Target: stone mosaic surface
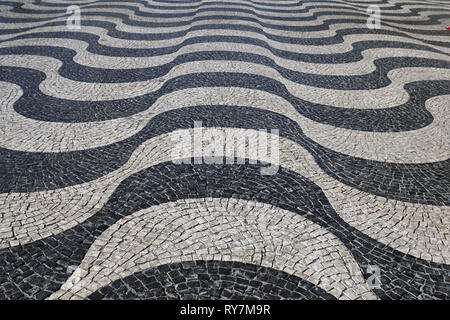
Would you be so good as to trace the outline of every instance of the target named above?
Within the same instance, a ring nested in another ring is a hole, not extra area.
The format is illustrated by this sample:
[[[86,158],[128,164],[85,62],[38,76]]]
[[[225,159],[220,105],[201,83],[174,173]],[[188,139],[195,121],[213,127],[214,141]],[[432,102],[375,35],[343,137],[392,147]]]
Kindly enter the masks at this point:
[[[219,1],[211,0],[50,1],[0,0],[0,299],[450,299],[450,32],[444,28],[450,23],[450,4],[444,1],[248,0]],[[368,7],[373,4],[381,9],[380,29],[367,27]],[[68,28],[70,4],[80,8],[80,29]],[[250,153],[251,147],[277,139],[268,152]],[[214,133],[214,140],[196,142],[196,133]],[[187,143],[174,141],[174,134],[194,138]],[[174,147],[183,151],[174,159]],[[262,174],[269,168],[276,168],[272,174]]]
[[[88,299],[119,299],[125,296],[128,299],[159,299],[163,298],[170,299],[223,299],[227,300],[260,299],[335,299],[333,296],[303,280],[283,272],[263,267],[235,262],[211,261],[194,261],[175,264],[162,265],[157,268],[151,268],[143,272],[116,281],[102,288],[89,296]]]

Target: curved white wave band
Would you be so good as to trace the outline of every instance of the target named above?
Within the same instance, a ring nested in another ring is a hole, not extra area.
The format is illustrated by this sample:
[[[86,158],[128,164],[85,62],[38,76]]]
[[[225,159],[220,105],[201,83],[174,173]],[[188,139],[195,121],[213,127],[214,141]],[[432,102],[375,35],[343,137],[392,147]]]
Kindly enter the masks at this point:
[[[229,42],[209,42],[187,45],[175,52],[161,56],[139,57],[113,57],[96,54],[86,51],[89,45],[87,42],[70,39],[58,39],[38,38],[36,39],[24,39],[0,43],[0,48],[5,47],[28,46],[40,46],[61,47],[71,49],[77,52],[73,59],[77,64],[94,68],[113,69],[134,69],[155,67],[170,63],[182,54],[210,51],[230,51],[251,54],[257,54],[266,57],[270,59],[279,66],[290,70],[317,75],[340,75],[347,76],[368,74],[375,71],[376,67],[374,63],[376,59],[396,57],[411,57],[433,59],[441,60],[445,61],[450,58],[448,55],[418,50],[396,48],[394,53],[391,48],[376,48],[363,50],[361,53],[363,57],[360,61],[333,64],[327,63],[311,63],[286,59],[275,55],[268,49],[249,44],[240,44]],[[9,60],[11,55],[0,56],[0,64],[2,60]],[[43,57],[35,55],[31,57]],[[22,56],[22,53],[15,56]]]
[[[141,81],[121,83],[91,83],[75,81],[62,77],[57,70],[61,67],[62,62],[53,58],[37,56],[17,55],[11,56],[0,56],[0,64],[5,66],[30,68],[45,72],[47,78],[39,84],[39,88],[43,94],[62,99],[85,101],[106,101],[136,97],[156,91],[164,85],[165,81],[175,77],[195,73],[209,72],[240,73],[253,74],[268,77],[281,82],[291,94],[299,98],[313,103],[336,106],[342,108],[369,109],[379,109],[397,106],[408,101],[409,95],[403,88],[405,84],[416,81],[450,80],[450,73],[447,68],[430,68],[410,67],[395,69],[388,72],[387,77],[391,80],[391,84],[377,89],[359,90],[344,90],[320,88],[309,85],[299,84],[283,77],[274,69],[263,65],[246,62],[224,60],[220,61],[198,61],[182,63],[173,67],[168,73],[161,77],[145,81]]]
[[[223,1],[207,0],[209,1],[199,1],[192,5],[196,6],[202,4],[203,6],[192,8],[186,8],[186,6],[190,6],[190,4],[185,4],[184,8],[177,4],[167,2],[163,4],[161,2],[147,1],[146,4],[159,6],[163,5],[172,7],[170,9],[144,6],[143,4],[130,1],[112,1],[107,3],[112,4],[118,4],[132,6],[144,12],[161,13],[188,13],[203,8],[209,8],[220,5],[223,6]],[[291,7],[276,6],[276,5],[268,7],[254,2],[234,0],[234,1],[227,3],[227,7],[242,7],[260,12],[263,14],[281,14],[285,15],[298,14],[292,12],[292,10],[307,9],[312,9],[310,3],[296,2],[297,6]],[[401,14],[405,13],[409,14],[412,12],[410,7],[429,5],[440,6],[446,4],[435,1],[419,2],[408,2],[401,1],[402,7],[392,12],[392,10],[387,10],[386,6],[390,7],[391,3],[379,3],[378,6],[387,13]],[[357,3],[344,1],[335,1],[331,3],[327,1],[315,1],[314,4],[324,4],[333,7],[336,5],[357,9],[366,9],[368,6],[363,6]],[[77,1],[82,8],[88,8],[94,5],[104,4],[102,2],[94,1]],[[33,3],[25,3],[22,8],[27,9],[42,10],[43,7]],[[283,10],[283,12],[271,12],[270,9],[277,10]],[[58,3],[56,2],[46,2],[49,3]],[[330,10],[331,8],[323,8]],[[419,15],[423,12],[422,10]],[[278,3],[282,1],[277,1]]]
[[[362,18],[360,23],[335,23],[329,26],[328,30],[312,31],[300,31],[280,30],[262,26],[261,24],[257,22],[234,19],[227,19],[225,24],[230,25],[236,24],[255,27],[260,29],[269,34],[276,36],[289,37],[312,38],[318,39],[332,37],[336,35],[338,30],[353,28],[366,28],[366,22]],[[152,33],[156,34],[185,31],[195,26],[199,26],[217,23],[218,20],[212,18],[198,21],[194,21],[187,26],[152,28]],[[143,33],[148,34],[149,29],[145,27],[126,25],[120,18],[108,17],[108,21],[116,24],[115,29],[127,33]],[[383,25],[383,30],[399,32],[419,41],[447,41],[448,39],[444,36],[429,35],[425,36],[418,34],[410,34],[404,31],[400,31],[395,27]],[[35,31],[43,27],[48,21],[43,22],[23,23],[0,23],[0,27],[4,29],[33,28],[38,28]],[[342,16],[320,16],[313,25],[317,25],[323,24],[323,21],[332,18],[342,19]],[[0,39],[8,39],[24,33],[6,34],[1,36]],[[66,17],[52,18],[51,22],[62,21],[66,21]],[[94,17],[90,16],[87,18],[94,20],[104,19],[99,12],[99,16]],[[249,16],[253,18],[252,15],[240,14],[235,17],[244,17]],[[285,24],[279,23],[280,27]],[[302,23],[305,26],[309,24]],[[427,31],[426,27],[424,30]]]
[[[354,34],[344,35],[341,43],[317,45],[304,45],[292,43],[285,43],[270,39],[266,35],[248,30],[239,32],[239,36],[261,40],[269,44],[272,48],[299,53],[310,54],[335,54],[348,52],[353,50],[353,43],[363,41],[393,41],[425,45],[420,41],[404,37],[398,36],[379,34]],[[136,49],[165,48],[181,44],[185,40],[193,37],[214,35],[219,36],[235,36],[237,31],[231,30],[214,29],[200,30],[192,30],[186,33],[186,35],[172,39],[156,40],[129,40],[112,37],[108,35],[108,30],[99,27],[87,26],[83,26],[83,33],[89,33],[100,37],[98,42],[102,45],[114,48],[132,48]],[[20,33],[14,35],[20,35],[50,32],[58,32],[62,29],[58,26],[54,27],[40,27],[37,33],[35,29]],[[441,51],[446,52],[450,52],[446,47],[436,47]],[[12,38],[12,35],[0,35],[0,40],[3,37]],[[19,39],[15,40],[11,39],[11,42],[29,40],[27,39]],[[426,44],[426,46],[432,48],[437,46]],[[5,42],[6,47],[10,42]]]
[[[404,202],[373,195],[350,187],[332,178],[321,169],[307,150],[290,140],[279,137],[280,166],[288,169],[310,179],[321,188],[337,213],[349,224],[376,240],[402,252],[434,262],[450,264],[450,208]],[[173,155],[174,143],[172,134],[168,133],[145,141],[134,151],[128,162],[118,169],[98,179],[78,185],[54,190],[26,193],[0,194],[0,207],[2,230],[1,234],[0,248],[28,243],[51,235],[60,233],[81,223],[101,209],[114,191],[124,179],[135,173],[160,163],[174,160]],[[258,139],[259,131],[233,128],[219,128],[229,136],[239,137],[246,135]],[[198,150],[194,148],[192,156],[208,156],[208,149]],[[270,163],[272,154],[271,153],[259,155],[259,160]],[[237,148],[236,157],[243,158],[247,156],[246,149]],[[191,129],[182,131],[191,135],[195,132]],[[267,141],[271,141],[273,135],[267,134]]]
[[[308,12],[282,12],[261,12],[256,9],[238,5],[217,5],[208,7],[207,11],[202,10],[200,11],[196,10],[184,11],[184,13],[194,13],[188,16],[167,16],[163,17],[153,16],[147,16],[139,15],[148,13],[153,14],[158,13],[152,9],[149,11],[144,9],[142,4],[137,5],[134,10],[126,8],[97,8],[89,6],[82,6],[83,13],[119,13],[123,14],[133,21],[150,21],[154,23],[175,22],[187,22],[199,17],[206,17],[218,15],[232,17],[248,17],[259,20],[259,22],[277,26],[301,26],[305,25],[310,26],[323,25],[322,19],[343,19],[343,15],[334,15],[337,9],[340,13],[362,13],[366,16],[366,10],[359,8],[353,8],[347,5],[346,8],[332,6],[331,8],[309,8]],[[401,27],[407,27],[406,22],[412,21],[417,21],[419,17],[428,19],[427,11],[431,14],[436,14],[436,12],[431,10],[424,10],[419,12],[419,16],[407,16],[385,15],[384,19],[391,23],[397,24]],[[52,18],[56,16],[61,16],[64,12],[58,14],[32,13],[15,13],[9,16],[19,19],[24,18]],[[290,18],[316,18],[313,20],[280,20],[279,17]],[[420,28],[424,29],[435,29],[435,26],[421,25]],[[234,11],[231,9],[243,9],[250,12]],[[356,19],[364,19],[364,17],[356,16],[352,17]],[[140,12],[134,13],[138,7],[141,7]],[[322,14],[321,16],[315,17],[313,16],[318,13]],[[226,7],[229,11],[219,10]],[[163,11],[162,13],[170,13],[170,11]],[[328,15],[323,15],[325,11]]]
[[[313,121],[299,114],[288,101],[278,96],[263,91],[233,87],[216,87],[192,88],[176,91],[162,96],[148,109],[133,116],[100,122],[78,123],[63,123],[39,121],[24,117],[13,110],[13,105],[22,93],[18,86],[0,81],[0,91],[4,97],[0,127],[0,146],[11,150],[33,152],[53,152],[76,151],[103,146],[123,140],[139,133],[152,118],[161,113],[180,108],[201,105],[232,105],[254,107],[279,113],[287,116],[297,122],[307,136],[328,149],[364,159],[401,163],[414,163],[433,162],[447,160],[450,156],[449,102],[448,95],[435,97],[426,102],[427,109],[432,113],[434,120],[431,124],[418,130],[401,132],[370,132],[340,128]]]
[[[255,264],[277,269],[295,275],[316,285],[342,299],[377,298],[370,291],[364,280],[357,264],[349,252],[337,238],[321,227],[304,218],[292,213],[266,204],[227,199],[192,199],[163,204],[139,211],[117,222],[98,237],[89,250],[80,265],[59,291],[51,295],[50,299],[62,299],[85,298],[96,290],[113,281],[146,269],[168,263],[199,260],[214,260],[237,261]]]

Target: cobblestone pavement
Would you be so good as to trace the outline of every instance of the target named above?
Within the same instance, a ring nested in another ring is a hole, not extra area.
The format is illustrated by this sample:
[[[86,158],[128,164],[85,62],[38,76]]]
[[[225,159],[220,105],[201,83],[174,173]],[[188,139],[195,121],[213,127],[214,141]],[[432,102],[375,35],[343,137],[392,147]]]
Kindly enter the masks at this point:
[[[0,0],[0,299],[450,299],[450,29],[450,1],[359,0],[279,0],[114,0]]]

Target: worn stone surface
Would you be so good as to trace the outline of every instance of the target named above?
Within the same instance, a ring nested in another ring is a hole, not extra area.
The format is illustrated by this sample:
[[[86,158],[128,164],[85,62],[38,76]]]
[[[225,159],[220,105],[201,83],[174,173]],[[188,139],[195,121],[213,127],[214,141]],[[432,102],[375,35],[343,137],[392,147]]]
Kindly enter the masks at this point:
[[[335,299],[332,295],[306,281],[281,271],[269,268],[236,262],[208,261],[193,261],[163,265],[156,268],[150,268],[144,271],[113,282],[93,293],[88,298],[93,300],[104,299],[222,299],[226,300],[259,299],[306,299],[310,300]]]
[[[381,29],[367,28],[367,3],[343,1],[181,1],[78,1],[81,11],[81,30],[68,29],[66,10],[70,1],[12,1],[0,1],[0,299],[450,299],[450,33],[441,26],[450,13],[450,5],[440,1],[380,0]],[[199,132],[209,132],[211,141],[175,142],[174,133],[190,138]],[[275,138],[277,143],[264,153],[260,144]],[[268,167],[276,168],[270,175],[262,174]],[[203,129],[193,128],[200,120]],[[174,157],[174,148],[183,153]]]

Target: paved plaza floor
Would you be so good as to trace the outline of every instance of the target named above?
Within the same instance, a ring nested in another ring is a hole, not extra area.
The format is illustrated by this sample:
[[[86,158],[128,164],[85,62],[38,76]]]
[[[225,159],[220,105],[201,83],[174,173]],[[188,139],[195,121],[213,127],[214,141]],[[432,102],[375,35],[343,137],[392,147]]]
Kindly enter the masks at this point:
[[[421,0],[219,0],[0,0],[0,299],[450,299],[450,29],[450,1]]]

